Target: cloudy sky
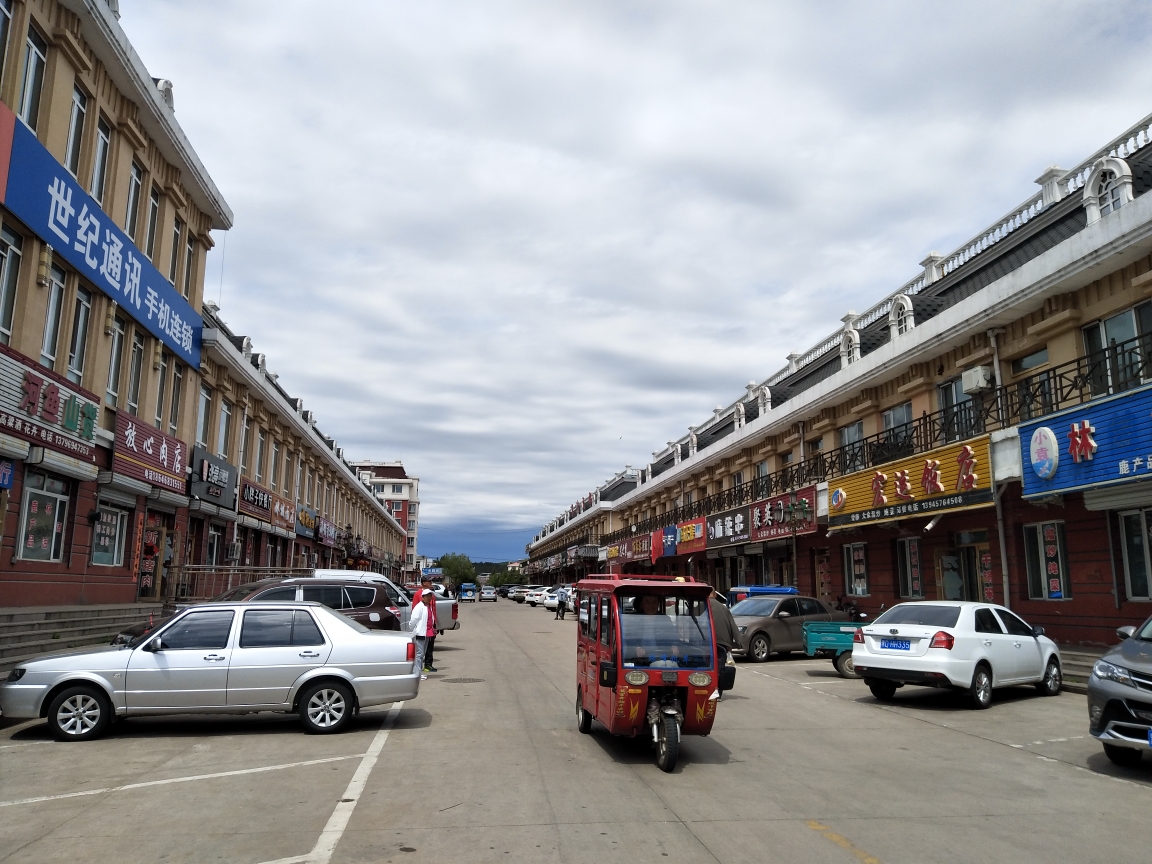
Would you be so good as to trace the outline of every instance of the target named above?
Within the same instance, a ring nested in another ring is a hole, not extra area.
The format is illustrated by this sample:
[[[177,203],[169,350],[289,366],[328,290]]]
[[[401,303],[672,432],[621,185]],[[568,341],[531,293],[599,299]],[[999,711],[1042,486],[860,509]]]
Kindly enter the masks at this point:
[[[174,80],[177,117],[236,214],[235,229],[216,237],[206,292],[236,331],[250,335],[286,388],[318,413],[320,427],[356,457],[399,459],[422,480],[421,552],[463,551],[488,560],[517,557],[536,528],[627,464],[646,465],[652,452],[784,365],[784,356],[829,335],[847,309],[863,310],[913,276],[928,251],[949,252],[1028,196],[1048,164],[1072,167],[1152,110],[1151,6],[1135,2],[892,3],[806,2],[351,2],[121,0],[122,24],[153,75]]]

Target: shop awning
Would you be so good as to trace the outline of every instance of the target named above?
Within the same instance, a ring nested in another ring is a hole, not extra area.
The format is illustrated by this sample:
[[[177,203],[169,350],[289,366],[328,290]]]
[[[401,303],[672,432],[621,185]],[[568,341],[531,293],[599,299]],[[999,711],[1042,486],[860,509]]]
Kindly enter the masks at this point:
[[[952,514],[994,507],[995,502],[985,502],[962,507],[917,514],[893,519],[871,521],[854,524],[848,524],[828,527],[826,534],[830,536],[839,533],[880,526],[891,526],[901,522],[917,520],[930,521],[935,518],[943,518]]]
[[[27,442],[5,434],[0,433],[0,457],[4,457],[16,459],[25,459],[29,453],[30,446]]]
[[[1083,494],[1084,505],[1087,510],[1094,511],[1117,510],[1152,506],[1152,480],[1143,482],[1132,482],[1101,488],[1085,490]]]
[[[90,462],[85,462],[39,446],[31,446],[26,459],[26,465],[36,465],[53,472],[82,481],[92,481],[97,479],[99,472],[98,467]]]

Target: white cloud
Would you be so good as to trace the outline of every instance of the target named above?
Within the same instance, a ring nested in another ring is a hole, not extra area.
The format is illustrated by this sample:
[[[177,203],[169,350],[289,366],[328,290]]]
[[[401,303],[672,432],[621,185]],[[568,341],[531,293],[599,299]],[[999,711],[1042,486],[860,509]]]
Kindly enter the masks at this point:
[[[510,526],[538,525],[624,465],[646,463],[650,452],[782,365],[784,356],[830,333],[848,307],[862,310],[912,276],[928,250],[948,251],[1033,192],[1031,180],[1053,161],[1070,167],[1150,110],[1149,11],[1138,3],[620,3],[167,2],[122,0],[123,25],[152,73],[175,81],[177,115],[236,214],[224,268],[223,317],[267,354],[283,385],[318,412],[320,426],[358,457],[400,458],[423,480],[423,523],[443,527],[488,519]],[[220,245],[210,264],[208,297],[216,296]]]

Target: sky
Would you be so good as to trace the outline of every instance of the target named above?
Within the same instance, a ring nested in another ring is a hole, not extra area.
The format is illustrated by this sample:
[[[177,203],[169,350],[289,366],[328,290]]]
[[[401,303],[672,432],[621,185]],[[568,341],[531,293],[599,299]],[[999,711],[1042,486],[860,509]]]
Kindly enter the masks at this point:
[[[863,311],[913,277],[929,251],[950,252],[1037,191],[1034,181],[1052,163],[1069,169],[1152,111],[1152,5],[1135,2],[725,2],[356,2],[120,0],[121,23],[152,75],[173,80],[177,118],[236,216],[231,231],[215,232],[205,291],[234,331],[249,336],[290,394],[300,397],[351,458],[401,460],[421,481],[420,553],[462,552],[487,560],[517,559],[540,526],[628,465],[645,466],[655,451],[785,365],[787,353],[805,350],[836,330],[848,310]]]

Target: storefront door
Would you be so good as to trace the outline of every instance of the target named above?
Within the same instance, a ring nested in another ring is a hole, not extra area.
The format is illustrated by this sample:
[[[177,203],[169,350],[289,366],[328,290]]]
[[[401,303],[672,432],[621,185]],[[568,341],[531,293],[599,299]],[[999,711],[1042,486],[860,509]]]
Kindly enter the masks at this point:
[[[938,553],[938,571],[941,575],[942,599],[962,601],[978,601],[984,598],[983,587],[986,565],[990,560],[987,544],[960,546],[953,549],[944,550]]]

